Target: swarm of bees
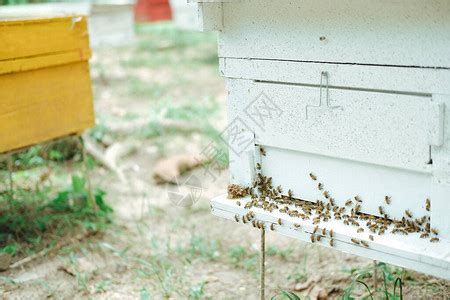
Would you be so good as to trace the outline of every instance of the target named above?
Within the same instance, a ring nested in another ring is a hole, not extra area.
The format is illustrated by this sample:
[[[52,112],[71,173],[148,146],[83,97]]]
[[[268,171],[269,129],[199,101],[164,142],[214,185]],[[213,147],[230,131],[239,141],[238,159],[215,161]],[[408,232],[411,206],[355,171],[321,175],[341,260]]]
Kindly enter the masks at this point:
[[[364,222],[367,229],[370,233],[369,240],[374,242],[374,234],[381,235],[388,231],[394,234],[407,235],[411,233],[419,233],[421,239],[429,239],[432,243],[439,242],[438,230],[430,227],[430,215],[414,218],[411,210],[405,210],[404,216],[400,219],[391,218],[387,215],[384,207],[379,206],[378,211],[381,217],[362,213],[362,198],[358,195],[346,201],[344,207],[339,207],[328,191],[324,191],[324,185],[319,182],[316,187],[323,194],[325,201],[317,200],[315,203],[294,198],[293,192],[290,188],[284,196],[282,186],[273,187],[272,178],[263,175],[259,171],[251,188],[232,184],[228,186],[228,198],[233,199],[250,196],[250,200],[243,206],[250,211],[241,219],[244,224],[251,222],[255,228],[261,229],[265,228],[265,223],[255,220],[255,214],[249,210],[253,207],[264,209],[269,212],[276,210],[291,217],[306,220],[311,220],[315,226],[310,235],[311,243],[320,242],[322,238],[328,238],[330,246],[334,247],[334,233],[332,229],[328,231],[324,228],[320,230],[318,225],[322,222],[327,222],[333,218],[342,221],[344,225],[357,227],[358,234],[366,231],[360,223]],[[368,248],[370,244],[366,241],[352,238],[351,243]],[[273,232],[276,225],[282,226],[284,223],[281,217],[275,223],[271,223],[269,227]],[[427,211],[431,210],[431,200],[426,198],[425,205]],[[390,205],[392,200],[390,196],[384,196],[385,204]],[[318,177],[312,173],[308,173],[312,181],[317,181]],[[293,222],[293,228],[299,230],[301,225]],[[236,222],[241,222],[240,216],[235,215]],[[261,166],[258,162],[256,169],[261,170]],[[265,156],[265,150],[261,148],[261,154]]]
[[[229,199],[233,199],[242,198],[250,194],[250,188],[241,186],[236,184],[230,184],[228,187],[228,197]]]

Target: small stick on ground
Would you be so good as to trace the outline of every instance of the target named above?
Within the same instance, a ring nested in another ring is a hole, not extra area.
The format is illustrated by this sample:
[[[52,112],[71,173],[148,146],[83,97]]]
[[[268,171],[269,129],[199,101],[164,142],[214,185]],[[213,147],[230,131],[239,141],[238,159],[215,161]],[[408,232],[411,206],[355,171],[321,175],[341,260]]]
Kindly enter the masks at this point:
[[[84,239],[94,235],[97,234],[97,231],[87,231],[77,235],[73,238],[71,238],[61,241],[59,241],[56,245],[49,249],[44,249],[39,252],[25,258],[14,263],[10,265],[9,269],[14,269],[22,266],[38,258],[44,257],[50,253],[54,252],[58,250],[67,245],[82,241]]]
[[[375,292],[378,288],[378,272],[377,261],[375,260],[373,261],[374,269],[374,284]]]

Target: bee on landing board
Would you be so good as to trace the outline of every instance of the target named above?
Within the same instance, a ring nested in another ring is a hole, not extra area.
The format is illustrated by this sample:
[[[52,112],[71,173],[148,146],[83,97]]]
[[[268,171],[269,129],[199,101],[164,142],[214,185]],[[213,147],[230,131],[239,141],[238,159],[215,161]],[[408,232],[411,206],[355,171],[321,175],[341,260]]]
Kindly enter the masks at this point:
[[[360,241],[354,238],[353,239],[352,237],[351,242],[358,245],[360,244]]]
[[[412,214],[410,210],[405,210],[405,214],[410,218],[412,218],[413,215]]]
[[[369,247],[369,244],[365,241],[360,241],[361,245],[362,245],[367,248]]]
[[[310,173],[309,176],[310,176],[312,180],[316,181],[317,179],[317,177],[312,173]]]

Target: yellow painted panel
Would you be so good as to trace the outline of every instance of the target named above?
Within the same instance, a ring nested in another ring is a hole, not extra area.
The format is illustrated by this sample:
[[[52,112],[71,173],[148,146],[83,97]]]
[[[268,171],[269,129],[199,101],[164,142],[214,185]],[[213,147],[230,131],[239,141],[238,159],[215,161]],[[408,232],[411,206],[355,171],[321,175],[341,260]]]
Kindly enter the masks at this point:
[[[72,51],[79,51],[79,49],[89,50],[89,38],[86,17],[60,17],[62,18],[39,19],[12,21],[0,21],[0,61],[5,60],[42,55]]]
[[[90,49],[86,50],[81,50],[76,51],[72,51],[53,54],[30,57],[0,61],[0,75],[15,72],[19,72],[37,69],[45,67],[66,64],[81,61],[87,60],[91,55]]]
[[[0,75],[0,153],[21,148],[56,138],[79,132],[94,125],[94,116],[91,85],[88,61],[69,64],[34,70]]]

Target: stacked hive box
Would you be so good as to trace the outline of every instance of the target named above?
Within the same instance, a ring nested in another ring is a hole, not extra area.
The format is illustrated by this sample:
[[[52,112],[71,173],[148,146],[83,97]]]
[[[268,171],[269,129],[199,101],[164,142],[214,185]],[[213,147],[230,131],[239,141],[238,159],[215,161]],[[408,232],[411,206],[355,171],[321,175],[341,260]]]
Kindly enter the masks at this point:
[[[17,149],[64,136],[78,133],[94,125],[93,103],[88,61],[90,54],[86,17],[66,17],[62,18],[0,21],[0,38],[2,45],[0,52],[0,153]]]
[[[331,220],[320,225],[335,230],[334,248],[444,277],[450,279],[450,200],[450,2],[442,0],[423,1],[419,0],[393,2],[364,0],[335,1],[329,0],[281,1],[198,1],[201,30],[219,30],[219,53],[222,73],[227,79],[229,98],[229,134],[231,182],[243,186],[252,186],[259,172],[271,178],[273,186],[282,185],[285,197],[290,189],[292,198],[325,203],[332,197],[336,207],[346,207],[347,200],[362,200],[357,212],[382,221],[405,218],[404,227],[411,227],[430,218],[431,227],[436,229],[440,242],[430,243],[431,231],[427,239],[420,238],[420,232],[403,235],[391,225],[385,234],[371,240],[369,228],[363,228],[364,232],[353,226],[343,226],[342,221]],[[252,207],[258,220],[273,224],[281,217],[283,226],[276,227],[280,233],[309,241],[315,224],[279,211]],[[213,214],[233,219],[246,214],[247,210],[220,196],[212,201]],[[369,247],[354,243],[355,239],[369,242]],[[298,222],[303,230],[297,230],[291,225]],[[431,211],[426,207],[430,198]],[[287,211],[297,210],[292,205]],[[239,201],[246,204],[249,198]]]

